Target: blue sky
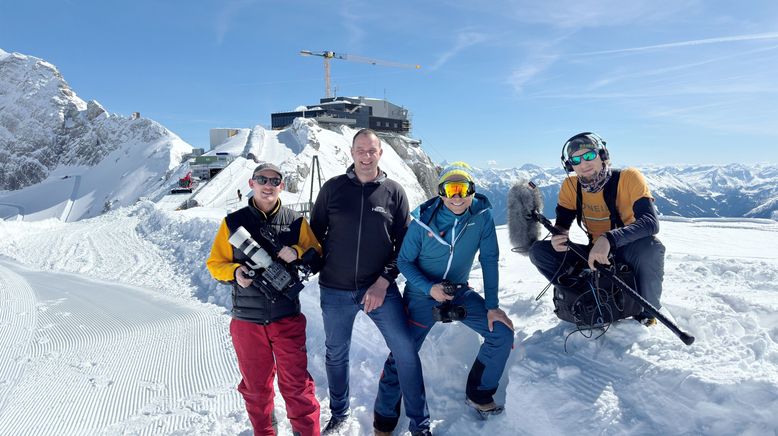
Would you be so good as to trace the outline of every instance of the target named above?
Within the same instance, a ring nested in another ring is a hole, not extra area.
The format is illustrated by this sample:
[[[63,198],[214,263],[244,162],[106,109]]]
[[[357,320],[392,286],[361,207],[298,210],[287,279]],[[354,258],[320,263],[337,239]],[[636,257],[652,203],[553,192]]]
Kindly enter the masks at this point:
[[[413,1],[134,1],[128,2],[0,0],[0,49],[37,56],[55,64],[81,99],[96,99],[111,112],[127,115],[135,111],[158,121],[195,146],[208,147],[208,130],[213,127],[249,127],[270,124],[270,113],[317,102],[324,92],[322,60],[298,55],[299,50],[330,51],[422,66],[420,70],[377,66],[333,59],[331,80],[339,95],[384,97],[411,110],[415,135],[434,160],[465,160],[479,166],[509,167],[532,163],[547,167],[558,165],[561,145],[570,135],[589,129],[606,138],[616,166],[679,163],[777,163],[774,153],[778,131],[778,1],[637,0],[569,1],[494,0],[487,2],[461,0]]]

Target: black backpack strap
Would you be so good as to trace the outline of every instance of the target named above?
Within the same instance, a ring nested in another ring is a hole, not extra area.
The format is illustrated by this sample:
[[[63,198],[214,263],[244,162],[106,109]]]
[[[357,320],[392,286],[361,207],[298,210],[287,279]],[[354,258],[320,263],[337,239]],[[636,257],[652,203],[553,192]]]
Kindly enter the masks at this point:
[[[609,215],[611,223],[611,229],[624,227],[624,224],[616,206],[616,200],[620,175],[620,170],[613,169],[611,177],[606,184],[603,191],[604,200],[609,211]],[[591,244],[591,237],[582,226],[582,189],[579,181],[576,185],[577,192],[576,197],[576,219],[578,226],[589,236]]]
[[[578,226],[582,229],[589,239],[590,245],[592,242],[591,237],[587,231],[583,228],[582,223],[582,188],[579,180],[576,183],[576,188],[577,192],[576,197],[576,221]]]
[[[625,227],[616,205],[616,200],[620,175],[620,170],[613,169],[610,180],[605,185],[603,193],[605,202],[609,211],[611,224],[611,229]]]

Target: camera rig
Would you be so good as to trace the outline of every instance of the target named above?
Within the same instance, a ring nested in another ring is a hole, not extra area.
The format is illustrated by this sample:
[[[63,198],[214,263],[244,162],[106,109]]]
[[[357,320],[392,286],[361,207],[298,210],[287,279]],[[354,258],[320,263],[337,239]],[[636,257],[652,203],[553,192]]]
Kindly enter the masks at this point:
[[[230,244],[245,254],[248,259],[246,263],[249,269],[248,276],[253,279],[253,284],[264,296],[274,302],[281,295],[294,299],[304,286],[297,274],[291,274],[287,267],[272,258],[268,253],[251,235],[242,225],[233,233],[229,239]],[[276,258],[278,253],[283,247],[269,228],[262,228],[260,232],[261,236],[274,252]],[[301,263],[297,261],[293,266],[302,271]],[[311,271],[310,267],[304,267],[308,273],[304,273],[306,280]]]

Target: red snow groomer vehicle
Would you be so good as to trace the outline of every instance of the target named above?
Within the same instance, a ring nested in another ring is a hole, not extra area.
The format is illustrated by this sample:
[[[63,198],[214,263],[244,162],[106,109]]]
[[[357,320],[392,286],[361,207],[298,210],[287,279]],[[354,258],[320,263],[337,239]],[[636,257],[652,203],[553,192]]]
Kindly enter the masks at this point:
[[[179,179],[178,183],[178,187],[171,190],[171,194],[188,193],[192,193],[194,187],[196,186],[198,179],[191,176],[191,171],[186,174],[186,176]]]

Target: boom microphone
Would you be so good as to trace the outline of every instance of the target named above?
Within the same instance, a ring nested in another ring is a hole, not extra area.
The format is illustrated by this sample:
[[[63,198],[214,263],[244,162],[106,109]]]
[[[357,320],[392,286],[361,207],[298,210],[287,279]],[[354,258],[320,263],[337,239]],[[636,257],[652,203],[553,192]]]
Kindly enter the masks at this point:
[[[540,224],[532,216],[532,211],[541,212],[543,204],[539,190],[530,186],[526,180],[520,180],[509,189],[507,203],[507,212],[509,236],[511,242],[514,247],[512,250],[524,255],[527,255],[532,244],[540,238]]]

